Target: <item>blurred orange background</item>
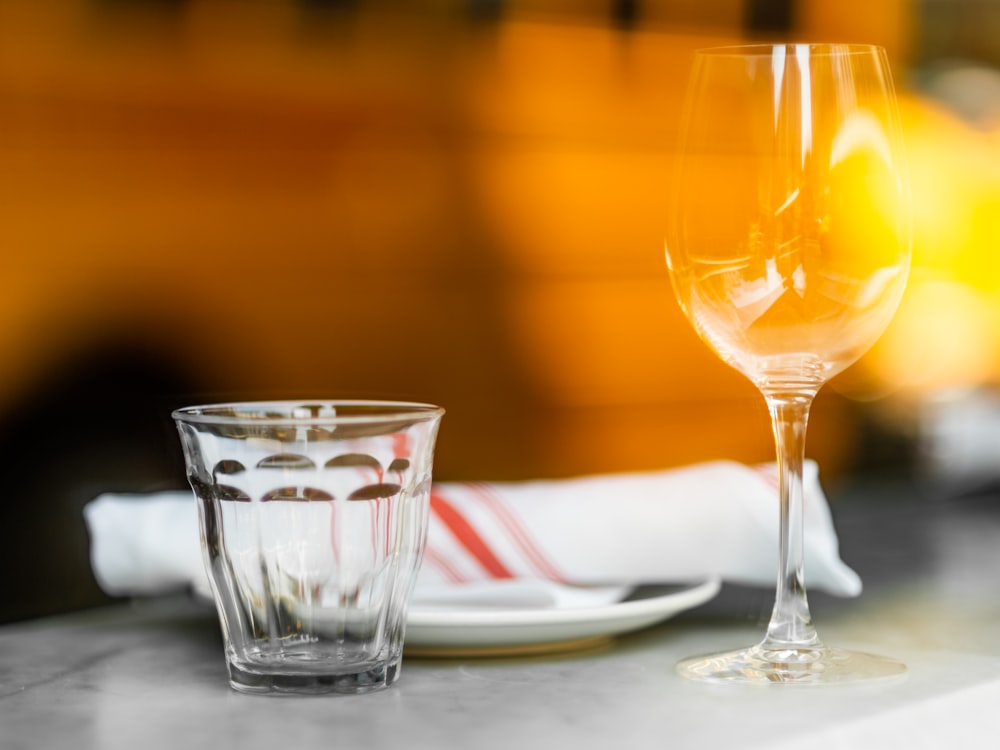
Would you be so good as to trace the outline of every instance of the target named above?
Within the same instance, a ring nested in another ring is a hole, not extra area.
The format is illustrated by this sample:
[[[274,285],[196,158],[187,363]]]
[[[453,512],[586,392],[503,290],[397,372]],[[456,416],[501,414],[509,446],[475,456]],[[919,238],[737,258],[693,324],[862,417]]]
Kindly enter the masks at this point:
[[[998,372],[1000,262],[990,256],[1000,234],[1000,124],[961,112],[919,78],[959,49],[984,57],[974,37],[942,36],[941,3],[804,0],[772,4],[747,0],[413,2],[52,0],[39,4],[0,0],[0,418],[39,402],[105,356],[133,357],[170,376],[146,387],[165,424],[171,405],[234,398],[331,396],[429,400],[448,408],[438,445],[438,479],[509,479],[659,468],[708,459],[771,460],[774,446],[762,398],[700,343],[674,302],[663,258],[664,206],[690,52],[700,46],[752,38],[872,42],[886,45],[895,70],[910,151],[916,222],[914,279],[895,325],[869,357],[821,393],[813,412],[808,450],[833,482],[872,458],[871,424],[907,433],[909,410],[929,393],[992,384]],[[87,419],[116,410],[115,392],[83,389],[76,411],[51,429],[87,431]],[[150,451],[174,450],[168,425]],[[954,10],[952,27],[975,28]]]

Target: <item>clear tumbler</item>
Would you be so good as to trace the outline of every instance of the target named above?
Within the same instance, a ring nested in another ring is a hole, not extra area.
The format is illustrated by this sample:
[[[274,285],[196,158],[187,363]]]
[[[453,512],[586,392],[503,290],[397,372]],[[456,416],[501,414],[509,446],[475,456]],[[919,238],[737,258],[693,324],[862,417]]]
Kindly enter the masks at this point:
[[[189,481],[197,497],[204,558],[220,618],[231,685],[238,691],[253,693],[361,693],[389,686],[399,677],[408,601],[425,546],[435,440],[444,409],[428,404],[392,402],[312,401],[216,404],[179,409],[173,413],[182,442]]]

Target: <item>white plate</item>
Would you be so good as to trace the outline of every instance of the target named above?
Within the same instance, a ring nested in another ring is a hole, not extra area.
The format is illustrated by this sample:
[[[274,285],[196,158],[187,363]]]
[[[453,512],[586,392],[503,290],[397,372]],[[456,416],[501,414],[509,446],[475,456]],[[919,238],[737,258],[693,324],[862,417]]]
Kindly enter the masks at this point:
[[[416,604],[410,608],[405,639],[405,650],[411,656],[499,655],[576,649],[597,644],[607,638],[648,627],[710,600],[718,593],[722,583],[717,577],[697,584],[666,587],[641,587],[625,600],[594,606],[563,606],[505,609],[494,607],[422,607]]]

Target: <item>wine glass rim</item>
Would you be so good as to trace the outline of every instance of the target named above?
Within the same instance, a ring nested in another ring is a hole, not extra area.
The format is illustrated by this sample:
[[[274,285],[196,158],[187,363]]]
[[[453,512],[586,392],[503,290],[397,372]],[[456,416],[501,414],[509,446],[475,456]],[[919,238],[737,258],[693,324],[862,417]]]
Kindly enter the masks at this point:
[[[883,54],[884,50],[883,46],[868,43],[846,42],[777,42],[773,43],[759,42],[750,42],[739,44],[710,46],[695,50],[696,54],[708,56],[761,57],[771,57],[777,49],[794,50],[806,49],[811,56],[829,56],[875,54]]]
[[[179,422],[226,425],[257,423],[296,425],[315,425],[392,423],[401,420],[425,421],[440,417],[445,413],[444,408],[430,403],[406,401],[331,399],[307,399],[299,400],[241,401],[197,405],[179,408],[172,412],[173,419]]]

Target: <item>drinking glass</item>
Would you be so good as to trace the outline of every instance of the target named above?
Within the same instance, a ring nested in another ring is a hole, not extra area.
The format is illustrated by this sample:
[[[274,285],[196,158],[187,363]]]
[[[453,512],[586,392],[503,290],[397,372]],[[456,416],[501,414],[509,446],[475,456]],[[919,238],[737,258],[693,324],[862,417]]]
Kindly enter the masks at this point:
[[[720,358],[750,379],[764,396],[771,416],[779,471],[780,543],[776,600],[764,640],[748,649],[683,661],[677,668],[686,677],[710,681],[810,684],[890,677],[905,672],[905,666],[894,660],[826,647],[818,637],[811,620],[803,578],[803,468],[807,419],[814,397],[823,384],[857,360],[885,330],[902,296],[910,266],[909,206],[898,112],[886,54],[880,47],[857,44],[778,44],[712,48],[695,53],[689,84],[676,183],[673,191],[666,243],[667,264],[679,304],[701,338]]]
[[[189,481],[198,501],[203,554],[223,633],[231,687],[251,693],[362,693],[386,687],[399,677],[408,602],[425,547],[435,440],[443,409],[428,404],[349,401],[299,401],[220,404],[179,409],[173,413],[184,452]]]

